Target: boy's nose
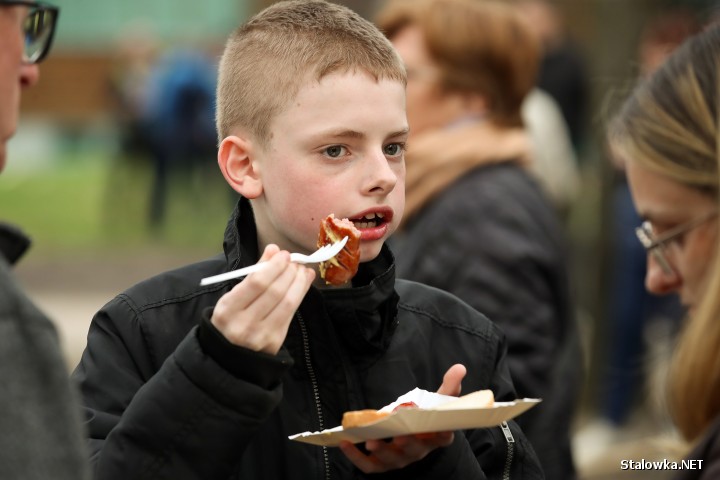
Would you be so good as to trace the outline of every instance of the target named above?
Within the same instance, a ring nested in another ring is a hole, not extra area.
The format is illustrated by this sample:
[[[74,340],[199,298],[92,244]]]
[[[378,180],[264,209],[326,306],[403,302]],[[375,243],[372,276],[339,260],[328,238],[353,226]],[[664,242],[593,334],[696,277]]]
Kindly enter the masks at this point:
[[[34,85],[38,82],[39,78],[39,68],[37,64],[22,64],[20,72],[20,83],[22,87],[29,87]]]
[[[369,180],[367,189],[368,193],[376,193],[383,194],[388,193],[393,190],[398,180],[398,175],[393,169],[388,159],[382,154],[375,157],[375,162],[369,162]]]
[[[647,264],[647,268],[645,282],[646,289],[650,292],[656,295],[665,295],[670,293],[677,292],[682,284],[682,280],[679,274],[674,269],[671,274],[664,271],[652,255],[648,255]]]

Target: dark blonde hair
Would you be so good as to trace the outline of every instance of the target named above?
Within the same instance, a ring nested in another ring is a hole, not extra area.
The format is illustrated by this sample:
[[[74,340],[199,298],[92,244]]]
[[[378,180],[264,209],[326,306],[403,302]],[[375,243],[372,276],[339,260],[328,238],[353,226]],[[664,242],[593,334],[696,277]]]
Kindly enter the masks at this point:
[[[313,79],[317,81],[334,72],[364,71],[378,79],[391,79],[405,84],[406,79],[404,67],[393,47],[374,25],[346,7],[318,0],[312,1],[287,1],[276,3],[261,12],[235,31],[228,40],[220,62],[217,92],[217,129],[221,141],[236,127],[245,128],[263,144],[270,139],[269,125],[276,114],[293,99],[302,85]]]
[[[712,26],[694,37],[677,49],[655,73],[638,85],[611,123],[608,132],[609,146],[613,154],[623,161],[636,163],[710,196],[720,206],[718,194],[720,153],[718,146],[720,139],[718,124],[720,77],[720,26]],[[668,402],[674,421],[686,440],[697,440],[720,412],[720,287],[720,236],[712,262],[708,267],[709,280],[703,299],[693,317],[686,322],[674,353],[669,374]]]
[[[377,15],[376,24],[390,39],[406,26],[417,26],[422,30],[428,51],[441,70],[441,84],[447,90],[482,94],[489,102],[490,119],[501,126],[522,126],[521,106],[526,94],[534,87],[539,63],[539,43],[513,6],[498,1],[488,0],[396,0],[391,2]]]

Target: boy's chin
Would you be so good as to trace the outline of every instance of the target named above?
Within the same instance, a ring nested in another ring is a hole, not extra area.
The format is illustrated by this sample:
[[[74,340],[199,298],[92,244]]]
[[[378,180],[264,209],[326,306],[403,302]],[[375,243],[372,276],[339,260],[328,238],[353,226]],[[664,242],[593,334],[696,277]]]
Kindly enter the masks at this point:
[[[360,250],[360,263],[363,263],[371,261],[377,258],[381,251],[384,241],[380,240],[375,242],[365,242],[361,243]]]

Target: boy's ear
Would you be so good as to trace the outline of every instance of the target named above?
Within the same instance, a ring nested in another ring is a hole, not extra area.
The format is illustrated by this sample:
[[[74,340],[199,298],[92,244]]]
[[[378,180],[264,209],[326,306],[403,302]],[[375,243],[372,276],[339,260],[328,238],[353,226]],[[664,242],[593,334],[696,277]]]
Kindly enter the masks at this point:
[[[218,150],[218,163],[223,175],[228,183],[232,188],[243,196],[249,199],[257,198],[263,191],[258,162],[253,161],[252,144],[249,140],[235,136],[229,136],[223,139]]]

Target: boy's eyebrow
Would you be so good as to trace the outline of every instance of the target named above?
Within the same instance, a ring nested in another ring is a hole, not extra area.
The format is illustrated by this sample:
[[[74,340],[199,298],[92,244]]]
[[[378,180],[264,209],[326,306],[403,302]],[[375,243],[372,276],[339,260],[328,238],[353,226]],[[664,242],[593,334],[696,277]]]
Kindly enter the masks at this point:
[[[396,137],[408,135],[410,131],[409,127],[405,127],[405,128],[399,131],[391,133],[388,137]]]
[[[335,131],[331,130],[321,134],[317,137],[336,138],[342,138],[363,139],[367,136],[365,133],[349,129]],[[404,129],[394,132],[393,132],[386,136],[389,138],[401,136],[409,134],[409,127],[405,127]]]
[[[364,133],[348,129],[347,130],[333,131],[328,132],[326,136],[337,138],[349,138],[362,139],[366,136]]]

